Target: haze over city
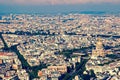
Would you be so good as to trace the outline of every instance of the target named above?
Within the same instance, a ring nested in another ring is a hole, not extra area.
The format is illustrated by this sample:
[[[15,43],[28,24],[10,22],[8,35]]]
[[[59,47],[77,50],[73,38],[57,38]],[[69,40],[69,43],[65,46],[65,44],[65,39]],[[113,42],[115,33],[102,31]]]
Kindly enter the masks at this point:
[[[114,13],[120,12],[120,0],[68,0],[70,1],[66,0],[28,0],[30,1],[26,0],[0,0],[0,13],[34,13],[49,14],[67,13],[71,12],[76,13],[80,13],[82,11],[92,11],[97,12],[97,11],[99,12]]]
[[[70,1],[66,0],[28,0],[30,1],[26,0],[0,0],[0,3],[5,4],[12,4],[12,5],[16,4],[25,5],[23,4],[30,5],[28,4],[37,5],[41,4],[44,5],[51,5],[64,4],[78,4],[91,3],[111,3],[115,4],[116,3],[120,3],[120,0],[68,0]]]

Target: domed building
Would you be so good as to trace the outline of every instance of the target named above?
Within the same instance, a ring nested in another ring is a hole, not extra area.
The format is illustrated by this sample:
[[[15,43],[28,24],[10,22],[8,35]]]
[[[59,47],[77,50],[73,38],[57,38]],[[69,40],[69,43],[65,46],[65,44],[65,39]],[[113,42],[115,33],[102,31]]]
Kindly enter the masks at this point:
[[[96,43],[96,47],[93,51],[92,49],[92,54],[91,58],[98,58],[96,57],[100,56],[104,57],[105,55],[105,50],[104,50],[102,41],[99,37]]]

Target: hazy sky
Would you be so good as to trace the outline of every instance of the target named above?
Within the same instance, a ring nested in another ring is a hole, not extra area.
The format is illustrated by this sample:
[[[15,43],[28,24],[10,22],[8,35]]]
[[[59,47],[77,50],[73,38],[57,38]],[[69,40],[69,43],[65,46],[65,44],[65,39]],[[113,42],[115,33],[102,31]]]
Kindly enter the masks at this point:
[[[0,0],[0,3],[5,4],[14,4],[27,5],[38,5],[40,4],[45,5],[49,5],[47,4],[51,5],[64,4],[77,4],[90,3],[120,3],[120,0]]]
[[[88,11],[101,11],[105,12],[103,11],[108,12],[120,12],[120,0],[0,0],[0,13],[66,13],[73,12]]]

